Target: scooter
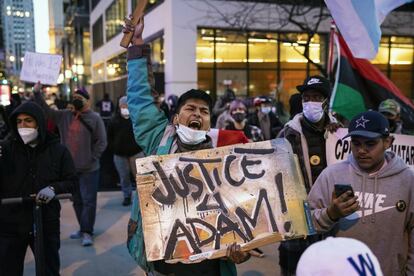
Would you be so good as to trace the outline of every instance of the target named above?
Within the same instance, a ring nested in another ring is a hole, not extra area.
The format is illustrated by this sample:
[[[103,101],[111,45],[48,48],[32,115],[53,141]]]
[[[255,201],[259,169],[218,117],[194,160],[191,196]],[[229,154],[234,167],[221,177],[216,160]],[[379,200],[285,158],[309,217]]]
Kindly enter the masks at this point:
[[[33,211],[34,223],[33,228],[34,232],[34,254],[35,260],[36,276],[46,276],[43,243],[43,233],[42,214],[42,210],[41,206],[44,205],[40,202],[36,201],[36,195],[30,195],[29,197],[25,197],[7,198],[0,199],[0,205],[21,204],[27,202],[33,202],[34,206]],[[59,194],[54,197],[53,200],[69,199],[73,198],[71,194]]]

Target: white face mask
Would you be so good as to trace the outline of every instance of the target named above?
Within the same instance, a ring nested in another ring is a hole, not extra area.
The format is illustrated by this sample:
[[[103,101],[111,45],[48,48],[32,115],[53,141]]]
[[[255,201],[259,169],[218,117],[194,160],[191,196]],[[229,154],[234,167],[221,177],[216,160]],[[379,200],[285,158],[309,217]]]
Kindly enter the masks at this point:
[[[129,118],[129,110],[126,108],[121,108],[120,111],[121,115],[126,118]]]
[[[302,103],[303,107],[303,113],[306,118],[311,122],[315,123],[320,121],[324,115],[323,102],[304,102]]]
[[[265,114],[267,114],[271,112],[272,111],[272,107],[268,106],[269,107],[261,107],[261,112]]]
[[[181,142],[185,144],[191,145],[195,145],[200,143],[206,140],[207,131],[201,130],[195,130],[185,126],[181,124],[179,124],[176,128],[177,135],[178,135]]]
[[[20,136],[24,143],[25,144],[27,144],[35,140],[38,136],[38,130],[33,128],[18,128],[18,132]]]

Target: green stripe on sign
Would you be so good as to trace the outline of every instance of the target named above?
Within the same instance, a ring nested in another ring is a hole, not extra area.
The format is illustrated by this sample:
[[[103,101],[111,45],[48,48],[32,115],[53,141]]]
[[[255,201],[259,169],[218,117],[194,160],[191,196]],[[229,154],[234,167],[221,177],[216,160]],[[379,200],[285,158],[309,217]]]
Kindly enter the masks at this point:
[[[348,86],[340,83],[338,83],[337,89],[332,109],[336,112],[344,117],[349,120],[350,120],[356,115],[360,113],[365,111],[366,109],[363,98],[359,92]]]

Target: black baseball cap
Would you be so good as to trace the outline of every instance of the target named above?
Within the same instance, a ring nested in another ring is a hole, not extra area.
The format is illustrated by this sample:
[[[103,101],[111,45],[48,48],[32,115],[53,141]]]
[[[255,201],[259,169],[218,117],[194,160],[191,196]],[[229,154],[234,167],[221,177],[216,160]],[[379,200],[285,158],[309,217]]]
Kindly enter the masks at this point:
[[[187,100],[192,99],[200,99],[204,101],[208,104],[210,112],[212,109],[212,100],[210,96],[205,91],[196,89],[191,89],[183,94],[178,98],[177,105],[177,110],[178,112],[183,105],[184,105]]]
[[[328,79],[325,78],[321,76],[310,76],[304,81],[303,85],[296,86],[297,90],[301,93],[302,93],[309,90],[316,90],[320,92],[327,98],[330,96],[331,92],[331,87]]]
[[[348,129],[348,134],[342,139],[352,136],[357,136],[374,139],[381,137],[385,137],[390,134],[389,129],[389,123],[387,119],[380,113],[376,111],[368,111],[361,113],[354,117],[350,122]]]

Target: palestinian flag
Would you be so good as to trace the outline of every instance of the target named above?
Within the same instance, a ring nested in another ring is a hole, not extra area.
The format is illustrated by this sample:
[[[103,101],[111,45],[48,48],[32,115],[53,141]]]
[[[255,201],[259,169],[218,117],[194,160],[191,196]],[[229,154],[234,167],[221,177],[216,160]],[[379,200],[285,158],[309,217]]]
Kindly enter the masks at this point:
[[[401,116],[404,128],[409,129],[414,129],[414,103],[402,93],[384,74],[367,60],[354,58],[344,40],[338,33],[337,35],[339,42],[340,55],[339,64],[339,70],[336,75],[336,79],[331,104],[332,110],[349,120],[359,113],[370,109],[377,110],[379,105],[383,100],[391,98],[397,101],[401,106]]]

